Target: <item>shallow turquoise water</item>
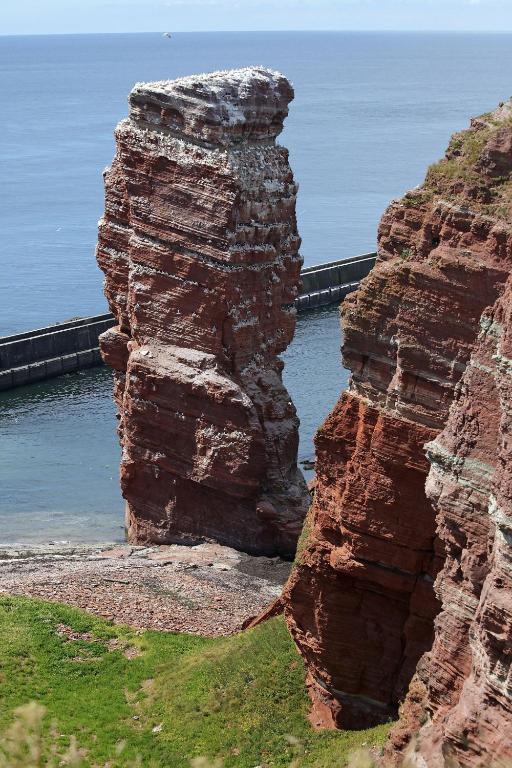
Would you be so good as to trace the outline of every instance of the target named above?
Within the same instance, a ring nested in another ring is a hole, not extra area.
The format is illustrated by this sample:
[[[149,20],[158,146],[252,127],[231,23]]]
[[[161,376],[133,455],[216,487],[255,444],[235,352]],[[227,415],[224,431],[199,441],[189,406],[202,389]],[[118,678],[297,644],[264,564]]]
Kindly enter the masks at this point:
[[[124,535],[123,518],[123,501],[119,493],[118,468],[120,451],[117,443],[115,410],[112,399],[112,378],[108,368],[97,368],[0,394],[0,456],[1,478],[0,511],[0,543],[42,543],[50,541],[93,542],[122,540]],[[339,353],[340,339],[338,307],[331,307],[299,317],[295,339],[285,354],[285,381],[301,418],[300,460],[313,457],[313,434],[346,384],[347,374],[341,367]]]

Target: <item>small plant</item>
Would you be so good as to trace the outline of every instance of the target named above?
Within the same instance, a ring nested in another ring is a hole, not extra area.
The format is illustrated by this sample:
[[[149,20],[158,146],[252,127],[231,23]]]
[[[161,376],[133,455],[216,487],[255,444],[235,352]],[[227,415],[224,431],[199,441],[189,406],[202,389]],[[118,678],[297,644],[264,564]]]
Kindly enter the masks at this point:
[[[70,736],[69,745],[63,752],[59,744],[59,735],[54,725],[51,729],[51,744],[48,752],[44,746],[44,720],[46,708],[33,701],[18,708],[14,712],[15,719],[11,725],[4,734],[0,748],[0,768],[56,768],[61,765],[78,767],[83,765],[83,756],[78,747],[74,736]]]
[[[223,768],[223,762],[219,759],[211,761],[206,758],[202,757],[196,757],[191,760],[191,768]]]
[[[3,735],[0,747],[0,768],[59,768],[64,765],[70,768],[89,768],[90,764],[86,759],[87,750],[80,749],[75,736],[71,734],[67,748],[62,745],[63,738],[54,722],[50,725],[49,732],[45,726],[46,707],[32,701],[14,710],[14,721]],[[126,744],[122,740],[115,745],[113,759],[107,765],[128,768],[141,768],[142,760],[140,756],[125,760],[123,754]],[[223,768],[220,764],[215,763],[210,766],[205,764],[204,768]],[[202,768],[199,763],[196,768]]]
[[[410,248],[403,248],[399,255],[399,258],[403,261],[407,261],[411,258],[412,258],[414,254],[412,249]]]
[[[350,754],[348,763],[346,768],[376,768],[375,762],[369,750],[365,749],[358,749]]]
[[[433,197],[432,191],[426,187],[419,187],[407,192],[400,202],[405,208],[412,208],[420,206],[432,201]]]

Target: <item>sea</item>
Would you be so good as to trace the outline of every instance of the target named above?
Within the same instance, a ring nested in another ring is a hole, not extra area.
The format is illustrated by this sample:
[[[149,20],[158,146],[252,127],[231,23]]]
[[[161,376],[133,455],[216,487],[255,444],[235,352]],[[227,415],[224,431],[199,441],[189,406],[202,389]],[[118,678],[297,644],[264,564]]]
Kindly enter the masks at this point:
[[[300,187],[297,212],[305,266],[346,258],[375,249],[377,224],[388,202],[421,182],[429,164],[441,157],[451,134],[467,125],[470,117],[490,110],[512,93],[512,34],[284,32],[238,33],[173,33],[170,39],[156,33],[0,37],[0,75],[3,93],[0,114],[0,336],[106,311],[101,275],[93,259],[97,224],[103,208],[102,171],[113,158],[113,128],[127,113],[127,96],[134,83],[254,64],[279,69],[292,81],[296,93],[280,141],[290,149],[290,161]],[[35,544],[57,541],[89,543],[123,540],[123,506],[118,483],[119,452],[109,370],[100,368],[0,394],[0,544]],[[345,387],[348,376],[340,365],[341,336],[337,306],[300,316],[296,336],[286,353],[284,377],[301,419],[299,460],[313,459],[313,436]]]

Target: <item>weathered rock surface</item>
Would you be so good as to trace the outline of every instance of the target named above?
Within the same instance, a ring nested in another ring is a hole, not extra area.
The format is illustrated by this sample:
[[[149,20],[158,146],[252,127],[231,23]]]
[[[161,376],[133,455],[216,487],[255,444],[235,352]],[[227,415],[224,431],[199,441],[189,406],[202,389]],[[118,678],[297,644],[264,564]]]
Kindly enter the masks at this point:
[[[434,645],[419,666],[417,680],[422,690],[419,706],[408,697],[402,711],[402,721],[392,736],[392,744],[401,747],[418,724],[423,723],[412,755],[413,763],[431,768],[442,768],[446,765],[469,766],[505,765],[512,762],[512,450],[509,442],[512,429],[512,281],[509,277],[503,296],[482,315],[479,340],[461,382],[445,430],[426,447],[431,467],[425,488],[437,511],[438,533],[445,547],[446,560],[435,587],[442,602],[442,610],[437,618]]]
[[[298,562],[285,591],[286,620],[309,669],[308,685],[313,703],[311,719],[318,726],[362,728],[394,716],[423,654],[432,647],[435,618],[439,611],[432,654],[423,658],[401,729],[395,731],[395,747],[401,747],[426,714],[418,702],[418,690],[425,692],[428,716],[433,719],[427,735],[440,756],[451,744],[459,757],[472,739],[464,765],[477,765],[476,755],[494,744],[494,755],[503,754],[511,730],[510,505],[505,459],[507,443],[507,377],[503,374],[498,385],[489,359],[495,339],[494,315],[488,311],[502,292],[512,267],[512,102],[508,102],[493,113],[474,120],[469,130],[454,136],[444,160],[430,169],[424,185],[389,206],[380,223],[378,261],[373,271],[343,305],[344,363],[352,372],[349,388],[317,434],[317,483]],[[489,513],[488,501],[495,463],[500,467],[502,490],[495,490]],[[458,397],[444,436],[435,439],[446,424],[455,393]],[[433,468],[425,490],[430,465],[423,446],[428,442]],[[436,594],[433,583],[444,562]],[[476,344],[475,365],[467,367]],[[433,756],[434,748],[425,746],[425,754]]]
[[[128,538],[132,542],[194,542],[210,539],[251,552],[290,556],[294,552],[307,504],[307,490],[297,466],[298,424],[295,409],[281,381],[282,363],[278,356],[292,340],[295,324],[294,299],[297,293],[301,263],[295,214],[296,186],[285,149],[275,143],[294,92],[284,76],[260,67],[136,85],[130,95],[130,115],[116,130],[117,152],[111,167],[105,172],[106,212],[99,224],[98,262],[105,275],[105,293],[119,325],[101,337],[102,355],[116,372],[115,398],[119,408],[122,449],[121,488],[127,503]]]

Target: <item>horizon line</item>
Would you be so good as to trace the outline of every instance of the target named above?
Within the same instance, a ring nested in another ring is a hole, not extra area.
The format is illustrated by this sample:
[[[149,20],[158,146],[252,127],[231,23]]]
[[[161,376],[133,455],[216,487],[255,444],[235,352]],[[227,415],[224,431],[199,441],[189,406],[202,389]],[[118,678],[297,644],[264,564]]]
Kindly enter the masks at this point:
[[[327,29],[284,28],[282,29],[271,29],[201,30],[174,30],[171,35],[206,34],[278,34],[287,33],[332,34],[342,33],[349,34],[423,34],[442,35],[459,34],[488,35],[512,35],[512,28],[504,30],[492,29],[419,29],[415,28],[407,29],[351,29],[347,28]],[[78,36],[107,35],[163,35],[162,29],[151,31],[99,31],[77,32],[32,32],[0,33],[0,38],[15,37]]]

